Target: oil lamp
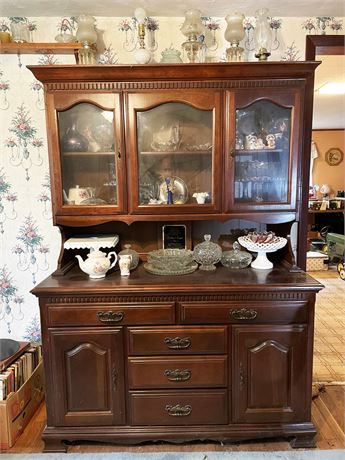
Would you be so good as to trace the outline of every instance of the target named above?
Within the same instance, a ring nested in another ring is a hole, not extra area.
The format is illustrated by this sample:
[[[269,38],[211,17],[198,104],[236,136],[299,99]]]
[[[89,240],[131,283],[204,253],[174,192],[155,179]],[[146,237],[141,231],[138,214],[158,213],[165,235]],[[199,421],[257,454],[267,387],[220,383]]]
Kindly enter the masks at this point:
[[[185,12],[185,20],[181,28],[181,32],[187,37],[187,41],[182,44],[183,49],[187,52],[187,57],[191,63],[199,62],[200,59],[199,54],[203,47],[203,43],[197,39],[202,35],[204,31],[204,27],[201,20],[201,12],[197,9],[190,9]]]
[[[230,43],[230,48],[227,48],[226,53],[228,61],[243,61],[243,53],[244,49],[239,46],[240,41],[245,37],[245,31],[243,25],[243,21],[245,18],[243,14],[237,13],[227,15],[225,19],[227,23],[227,27],[224,36],[226,40]]]
[[[270,26],[268,20],[268,9],[263,8],[256,11],[257,22],[254,31],[255,53],[255,57],[262,61],[267,60],[268,56],[270,56],[271,52],[272,38],[272,34]]]
[[[143,8],[137,8],[134,12],[134,16],[138,23],[139,48],[134,53],[134,58],[138,64],[146,64],[150,62],[151,58],[151,53],[145,47],[145,23],[146,13]]]

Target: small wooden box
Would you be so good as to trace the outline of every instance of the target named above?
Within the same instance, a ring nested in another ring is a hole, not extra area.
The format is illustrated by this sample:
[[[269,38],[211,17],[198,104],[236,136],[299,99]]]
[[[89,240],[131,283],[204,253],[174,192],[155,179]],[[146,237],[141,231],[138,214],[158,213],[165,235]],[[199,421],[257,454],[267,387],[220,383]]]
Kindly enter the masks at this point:
[[[41,361],[36,368],[30,377],[17,391],[10,394],[6,400],[0,402],[0,451],[8,449],[13,446],[15,442],[29,422],[31,418],[43,399],[45,391],[44,375],[43,370],[43,362]]]
[[[307,256],[306,271],[319,271],[328,270],[328,256],[324,254],[314,251],[307,251]]]

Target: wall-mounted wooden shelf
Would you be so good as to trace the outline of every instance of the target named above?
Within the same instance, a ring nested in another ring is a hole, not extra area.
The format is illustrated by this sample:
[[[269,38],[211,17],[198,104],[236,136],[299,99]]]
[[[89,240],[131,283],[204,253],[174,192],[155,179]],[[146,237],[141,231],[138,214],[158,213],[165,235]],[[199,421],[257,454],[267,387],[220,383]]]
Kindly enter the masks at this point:
[[[24,54],[43,54],[47,53],[56,54],[75,54],[76,63],[78,63],[78,50],[83,46],[79,43],[2,43],[0,46],[0,54],[15,54],[19,55]]]

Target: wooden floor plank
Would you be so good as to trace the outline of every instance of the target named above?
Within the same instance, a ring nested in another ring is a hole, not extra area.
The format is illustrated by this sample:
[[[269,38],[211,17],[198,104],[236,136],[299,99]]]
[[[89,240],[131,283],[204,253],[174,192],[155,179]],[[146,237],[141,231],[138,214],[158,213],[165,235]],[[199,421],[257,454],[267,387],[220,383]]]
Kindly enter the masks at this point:
[[[327,391],[320,394],[320,398],[326,405],[337,423],[343,432],[345,432],[345,386],[339,385],[334,385],[332,386],[327,386]]]

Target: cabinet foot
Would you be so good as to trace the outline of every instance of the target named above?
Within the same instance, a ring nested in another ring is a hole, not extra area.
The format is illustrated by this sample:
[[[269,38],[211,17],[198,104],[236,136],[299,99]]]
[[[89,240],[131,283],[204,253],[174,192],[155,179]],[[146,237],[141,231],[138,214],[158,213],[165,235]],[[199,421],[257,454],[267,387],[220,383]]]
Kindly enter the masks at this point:
[[[55,452],[66,453],[67,451],[67,447],[61,440],[51,439],[44,439],[45,446],[44,447],[43,452],[50,453]]]
[[[296,435],[290,442],[291,447],[294,448],[314,448],[316,447],[315,440],[315,435],[313,432],[312,434],[306,435],[307,434],[301,435]]]

